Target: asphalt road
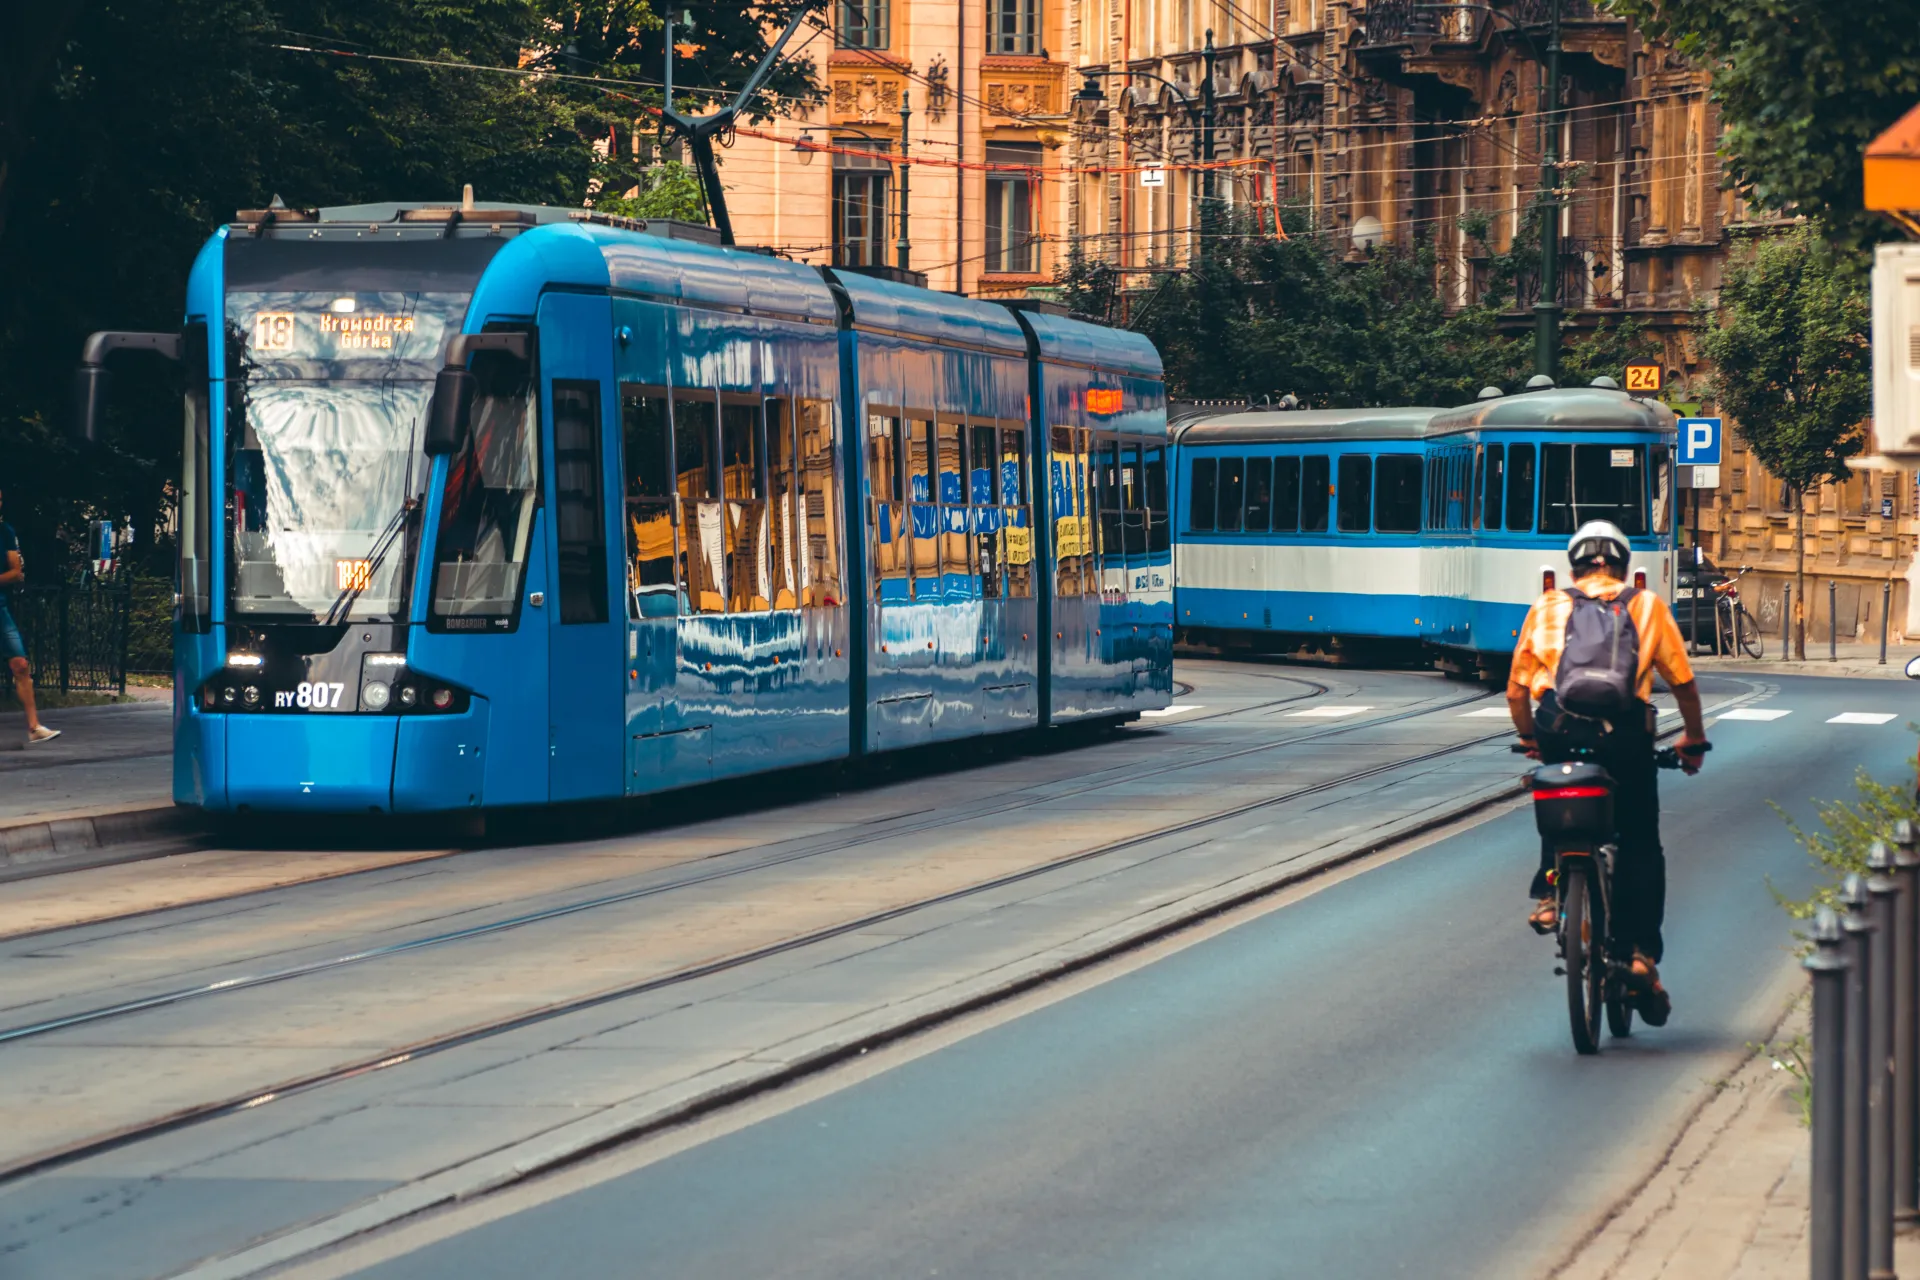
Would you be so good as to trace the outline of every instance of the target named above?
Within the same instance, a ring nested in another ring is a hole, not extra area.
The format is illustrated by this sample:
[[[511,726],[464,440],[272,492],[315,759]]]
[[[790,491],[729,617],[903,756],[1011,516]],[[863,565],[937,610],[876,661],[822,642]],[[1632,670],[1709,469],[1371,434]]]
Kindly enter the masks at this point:
[[[1848,795],[1856,766],[1901,777],[1914,691],[1902,683],[1787,678],[1760,706],[1791,711],[1784,719],[1719,724],[1707,774],[1662,776],[1670,884],[1665,972],[1676,1003],[1673,1022],[1583,1060],[1573,1054],[1549,944],[1524,929],[1525,882],[1537,850],[1528,813],[1514,811],[1079,994],[679,1154],[441,1240],[359,1274],[382,1277],[661,1276],[1482,1276],[1540,1274],[1656,1157],[1730,1054],[1766,1034],[1791,974],[1787,924],[1767,883],[1798,893],[1812,878],[1769,798],[1811,823],[1814,799]],[[1898,712],[1886,725],[1825,723],[1839,712]]]

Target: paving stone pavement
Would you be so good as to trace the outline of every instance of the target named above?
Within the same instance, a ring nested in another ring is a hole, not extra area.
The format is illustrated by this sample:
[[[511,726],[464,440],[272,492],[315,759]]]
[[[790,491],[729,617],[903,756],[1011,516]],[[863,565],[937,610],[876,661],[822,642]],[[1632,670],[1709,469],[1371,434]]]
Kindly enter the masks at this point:
[[[1763,1051],[1743,1063],[1683,1133],[1660,1169],[1574,1257],[1553,1272],[1553,1280],[1801,1280],[1809,1274],[1810,1135],[1802,1120],[1796,1078]],[[1905,1232],[1896,1238],[1896,1274],[1920,1276],[1920,1232]],[[1773,1039],[1776,1045],[1807,1033],[1807,1017],[1803,1003],[1790,1013]]]

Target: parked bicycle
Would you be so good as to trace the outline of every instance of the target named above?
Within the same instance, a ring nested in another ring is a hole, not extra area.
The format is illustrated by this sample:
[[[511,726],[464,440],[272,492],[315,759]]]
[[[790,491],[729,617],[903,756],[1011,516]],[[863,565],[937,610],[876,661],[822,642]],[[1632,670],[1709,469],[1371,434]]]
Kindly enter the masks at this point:
[[[1711,585],[1716,594],[1715,611],[1719,653],[1735,655],[1743,651],[1756,660],[1763,656],[1763,638],[1758,622],[1739,599],[1738,580],[1751,571],[1751,566],[1741,566],[1732,579]]]
[[[1616,942],[1610,934],[1614,860],[1617,852],[1613,778],[1603,767],[1589,758],[1540,766],[1528,777],[1538,832],[1549,842],[1554,858],[1553,883],[1559,905],[1557,935],[1560,963],[1555,972],[1566,977],[1569,1013],[1575,1050],[1584,1056],[1599,1052],[1602,1011],[1609,1031],[1618,1039],[1630,1034],[1636,995],[1631,945]],[[1668,747],[1655,754],[1658,768],[1681,768],[1678,750]],[[1514,744],[1512,751],[1525,755],[1526,747]]]

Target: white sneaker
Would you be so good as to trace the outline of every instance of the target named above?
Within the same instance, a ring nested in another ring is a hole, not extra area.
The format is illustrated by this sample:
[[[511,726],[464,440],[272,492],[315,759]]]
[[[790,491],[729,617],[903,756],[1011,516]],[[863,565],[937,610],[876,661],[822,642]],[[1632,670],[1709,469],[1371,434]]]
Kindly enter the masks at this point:
[[[27,740],[29,744],[41,743],[49,741],[60,736],[62,731],[41,725],[30,732]]]

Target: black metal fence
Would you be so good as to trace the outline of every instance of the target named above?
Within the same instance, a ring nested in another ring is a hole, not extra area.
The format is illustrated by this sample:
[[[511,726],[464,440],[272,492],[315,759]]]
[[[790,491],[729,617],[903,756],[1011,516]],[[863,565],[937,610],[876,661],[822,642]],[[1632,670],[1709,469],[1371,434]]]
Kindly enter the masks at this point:
[[[1908,1224],[1920,1217],[1920,1020],[1915,1019],[1920,973],[1916,968],[1916,942],[1920,935],[1920,858],[1912,826],[1903,820],[1895,825],[1892,845],[1876,841],[1870,852],[1868,877],[1849,876],[1840,895],[1844,915],[1822,906],[1813,925],[1814,952],[1805,962],[1813,977],[1812,1118],[1810,1273],[1814,1280],[1892,1277],[1895,1223]]]
[[[88,578],[77,581],[15,588],[10,606],[23,638],[37,690],[124,694],[126,689],[130,607],[133,594],[131,582]]]

